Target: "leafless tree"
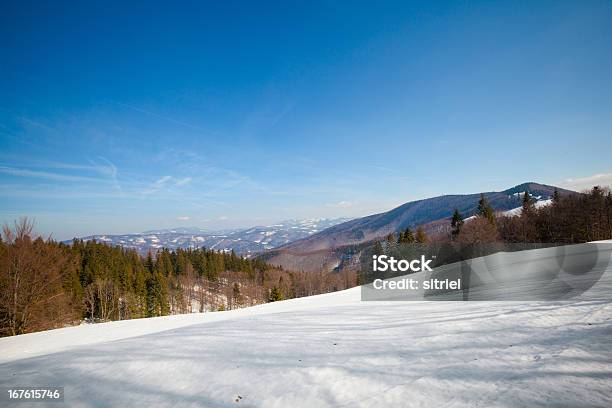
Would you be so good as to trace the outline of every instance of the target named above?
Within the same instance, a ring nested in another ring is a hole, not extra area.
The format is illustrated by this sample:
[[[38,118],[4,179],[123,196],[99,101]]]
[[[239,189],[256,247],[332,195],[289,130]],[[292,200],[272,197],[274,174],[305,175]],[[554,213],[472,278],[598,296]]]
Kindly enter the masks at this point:
[[[180,278],[179,282],[183,289],[186,303],[186,311],[190,313],[192,312],[192,302],[194,298],[194,287],[196,284],[196,275],[195,270],[191,262],[187,261],[184,271]]]
[[[96,301],[96,289],[93,283],[84,288],[83,301],[87,312],[90,316],[90,319],[93,321],[95,317]]]
[[[53,325],[55,321],[48,318],[52,316],[56,318],[69,313],[69,304],[62,288],[62,273],[67,263],[67,259],[64,253],[56,246],[47,245],[41,238],[32,239],[33,222],[26,218],[21,218],[12,228],[7,225],[3,226],[3,239],[4,243],[0,260],[0,330],[4,333],[14,335],[47,328]]]
[[[477,218],[466,223],[461,230],[461,232],[458,237],[458,242],[464,245],[489,244],[497,242],[500,240],[500,236],[496,226],[483,217],[477,217]]]
[[[100,317],[103,321],[110,320],[115,309],[116,301],[116,290],[115,286],[111,280],[105,279],[99,279],[94,282],[94,285],[99,305],[99,313]]]

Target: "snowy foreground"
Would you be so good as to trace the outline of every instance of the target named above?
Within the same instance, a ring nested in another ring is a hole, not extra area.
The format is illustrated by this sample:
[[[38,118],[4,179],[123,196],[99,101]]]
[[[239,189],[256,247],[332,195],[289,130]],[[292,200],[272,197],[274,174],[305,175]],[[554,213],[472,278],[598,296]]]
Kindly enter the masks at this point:
[[[83,326],[0,339],[0,387],[65,386],[65,405],[124,407],[144,406],[257,406],[261,407],[412,406],[508,406],[612,406],[612,268],[609,264],[599,283],[579,298],[564,301],[478,302],[361,302],[359,288],[331,294],[298,299],[233,311],[136,320]]]

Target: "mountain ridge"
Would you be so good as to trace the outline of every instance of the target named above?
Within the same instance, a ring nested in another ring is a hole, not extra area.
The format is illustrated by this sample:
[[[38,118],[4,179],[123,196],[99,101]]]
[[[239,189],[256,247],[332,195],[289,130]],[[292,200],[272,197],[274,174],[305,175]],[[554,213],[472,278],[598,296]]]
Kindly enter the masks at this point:
[[[307,251],[333,248],[338,245],[358,244],[376,237],[380,237],[410,227],[412,228],[451,216],[456,207],[465,218],[474,214],[481,193],[462,195],[458,194],[444,195],[407,202],[388,211],[354,219],[331,227],[325,230],[280,247],[278,249],[294,248],[308,242]],[[576,192],[548,185],[531,182],[526,182],[498,192],[494,191],[483,193],[495,211],[506,211],[521,206],[521,199],[520,193],[527,191],[538,200],[551,198],[556,188],[560,194],[572,194]],[[327,237],[323,242],[319,241],[322,237]]]
[[[175,249],[179,248],[202,247],[228,252],[234,250],[237,254],[249,257],[253,255],[279,246],[315,233],[323,229],[348,220],[348,218],[315,218],[300,220],[295,219],[282,221],[273,225],[257,226],[246,228],[219,230],[215,231],[207,230],[197,227],[182,227],[163,229],[152,229],[140,233],[122,234],[97,234],[76,239],[93,240],[136,250],[143,255],[150,251],[154,252],[162,248]],[[62,242],[70,244],[73,240],[67,240]]]
[[[289,269],[305,270],[332,269],[345,259],[346,252],[352,251],[351,247],[358,246],[384,237],[391,233],[396,233],[409,227],[414,228],[423,225],[427,233],[442,231],[450,223],[449,219],[456,207],[465,219],[475,214],[481,193],[444,195],[407,202],[388,211],[353,219],[266,252],[263,256],[269,263],[280,265]],[[576,192],[549,185],[532,182],[525,182],[501,191],[482,192],[495,211],[510,211],[522,205],[522,193],[528,191],[536,201],[551,199],[556,189],[561,195],[576,194]]]

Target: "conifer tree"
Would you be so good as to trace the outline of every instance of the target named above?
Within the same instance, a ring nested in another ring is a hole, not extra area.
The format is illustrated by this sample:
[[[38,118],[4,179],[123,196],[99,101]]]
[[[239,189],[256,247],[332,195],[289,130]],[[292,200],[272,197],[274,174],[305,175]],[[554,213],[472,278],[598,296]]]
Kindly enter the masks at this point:
[[[560,200],[560,196],[559,192],[557,188],[554,189],[553,198],[552,196],[553,203],[558,203]]]
[[[484,194],[481,193],[477,208],[477,215],[481,217],[485,218],[493,225],[495,225],[495,217],[494,212]]]
[[[414,235],[412,231],[408,226],[404,232],[400,233],[399,240],[398,238],[398,243],[403,244],[411,244],[415,242],[415,240]]]
[[[532,242],[536,240],[537,236],[537,231],[535,223],[535,219],[536,213],[535,203],[528,191],[525,191],[523,197],[521,216],[520,215],[521,228],[522,242]]]
[[[153,273],[154,271],[154,264],[151,251],[149,250],[147,254],[147,258],[145,264],[145,266],[149,273]]]
[[[274,286],[270,291],[269,297],[268,300],[270,302],[280,301],[284,299],[283,295],[279,288],[276,287],[278,286]]]
[[[151,276],[147,284],[147,314],[149,317],[158,316],[163,316],[169,314],[169,308],[168,285],[162,271],[163,265],[159,262],[156,263],[155,271]]]
[[[134,290],[136,303],[134,307],[133,313],[135,317],[146,317],[147,313],[147,281],[146,270],[142,266],[136,269],[135,275]]]
[[[528,191],[525,191],[523,196],[522,209],[522,213],[526,216],[531,216],[535,210],[535,203]]]
[[[462,216],[456,207],[453,214],[453,215],[451,219],[451,235],[452,239],[455,239],[459,234],[464,223],[464,221]]]

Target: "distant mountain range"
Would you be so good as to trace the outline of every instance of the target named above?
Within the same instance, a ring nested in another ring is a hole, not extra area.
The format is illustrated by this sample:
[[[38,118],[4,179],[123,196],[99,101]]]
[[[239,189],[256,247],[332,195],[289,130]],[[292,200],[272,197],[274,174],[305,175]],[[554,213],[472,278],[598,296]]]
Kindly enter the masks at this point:
[[[268,250],[314,234],[327,228],[349,220],[348,218],[329,219],[319,218],[320,219],[297,220],[288,220],[272,225],[255,227],[243,229],[233,229],[214,231],[210,231],[195,227],[184,227],[169,229],[152,230],[139,233],[116,235],[92,235],[81,238],[85,240],[96,240],[96,241],[138,250],[141,254],[145,254],[150,250],[154,252],[158,249],[165,248],[174,249],[178,248],[203,247],[224,251],[234,251],[240,255],[248,256]],[[65,242],[70,244],[71,240]]]
[[[248,257],[259,255],[268,262],[294,270],[332,270],[348,260],[352,259],[362,246],[409,227],[414,228],[421,226],[429,234],[448,230],[452,213],[456,207],[465,218],[475,215],[480,193],[461,195],[445,195],[406,203],[389,211],[355,219],[342,218],[334,219],[287,220],[274,225],[219,231],[208,231],[196,227],[154,230],[136,234],[114,235],[93,235],[81,238],[135,249],[145,255],[149,250],[203,247],[223,251],[233,250],[237,253]],[[500,192],[485,192],[485,196],[493,208],[508,215],[519,215],[523,194],[527,191],[535,198],[537,206],[546,205],[551,199],[556,188],[563,195],[577,193],[552,186],[530,182],[521,184]]]
[[[289,269],[308,270],[332,269],[346,258],[347,251],[355,251],[354,246],[374,241],[409,227],[414,228],[422,226],[429,234],[447,229],[450,224],[450,218],[455,208],[466,218],[475,215],[480,193],[463,195],[445,195],[406,203],[389,211],[351,220],[284,245],[265,254],[265,259],[272,264],[282,265]],[[521,207],[523,194],[526,190],[538,201],[543,202],[552,198],[555,188],[562,195],[576,193],[571,191],[551,186],[531,182],[521,184],[500,192],[489,192],[483,193],[495,211],[512,211],[517,212],[517,208]]]

